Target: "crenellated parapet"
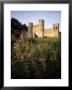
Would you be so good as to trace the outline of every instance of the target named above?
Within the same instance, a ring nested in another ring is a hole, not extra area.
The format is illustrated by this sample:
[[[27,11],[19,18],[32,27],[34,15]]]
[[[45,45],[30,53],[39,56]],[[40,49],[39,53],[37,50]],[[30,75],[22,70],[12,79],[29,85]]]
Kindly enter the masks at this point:
[[[36,35],[38,38],[41,38],[45,36],[46,37],[58,37],[60,32],[59,31],[59,24],[57,23],[53,24],[51,28],[46,28],[45,30],[44,25],[44,20],[43,19],[39,19],[38,24],[34,25],[32,24],[34,23],[30,22],[28,23],[28,27],[27,38],[35,38]]]
[[[35,34],[40,38],[45,37],[43,36],[48,37],[58,37],[59,35],[59,24],[57,23],[53,24],[51,28],[46,28],[45,30],[44,25],[44,20],[43,19],[39,19],[38,24],[37,25],[33,25],[33,36],[35,36]]]

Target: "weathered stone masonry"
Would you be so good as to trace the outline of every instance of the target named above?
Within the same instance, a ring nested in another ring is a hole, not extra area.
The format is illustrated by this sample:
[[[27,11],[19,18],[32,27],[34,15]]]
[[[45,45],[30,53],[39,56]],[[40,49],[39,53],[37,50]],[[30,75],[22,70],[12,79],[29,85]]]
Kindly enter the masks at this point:
[[[26,32],[26,36],[29,38],[35,38],[36,35],[38,38],[47,37],[58,37],[60,33],[59,30],[59,24],[57,23],[53,24],[50,28],[44,28],[44,21],[45,20],[41,19],[37,22],[39,23],[35,25],[34,26],[32,22],[29,22],[28,25],[28,31]]]

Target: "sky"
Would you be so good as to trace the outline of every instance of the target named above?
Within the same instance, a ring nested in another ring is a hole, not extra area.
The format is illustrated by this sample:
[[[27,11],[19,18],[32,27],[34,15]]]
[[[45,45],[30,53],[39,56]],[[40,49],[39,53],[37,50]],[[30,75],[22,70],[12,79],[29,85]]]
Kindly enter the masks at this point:
[[[58,23],[59,23],[60,26],[61,22],[61,11],[11,11],[11,18],[15,18],[21,22],[23,24],[29,25],[28,24],[28,22],[32,22],[34,25],[37,24],[39,19],[44,19],[44,24],[45,22],[44,26],[45,24],[45,28],[49,28],[53,25],[51,24]]]

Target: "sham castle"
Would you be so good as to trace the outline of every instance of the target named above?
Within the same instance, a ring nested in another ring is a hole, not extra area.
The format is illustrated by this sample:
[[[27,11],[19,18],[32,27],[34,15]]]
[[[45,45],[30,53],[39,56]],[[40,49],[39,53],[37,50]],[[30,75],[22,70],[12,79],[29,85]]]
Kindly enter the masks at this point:
[[[35,25],[34,26],[32,22],[29,22],[28,25],[28,30],[29,31],[25,32],[26,37],[31,38],[35,38],[36,37],[40,38],[45,37],[53,37],[51,38],[58,37],[60,35],[59,28],[59,24],[57,23],[53,24],[51,28],[44,28],[44,21],[45,20],[41,19],[37,22],[39,23]],[[22,31],[21,38],[23,34],[23,33]]]

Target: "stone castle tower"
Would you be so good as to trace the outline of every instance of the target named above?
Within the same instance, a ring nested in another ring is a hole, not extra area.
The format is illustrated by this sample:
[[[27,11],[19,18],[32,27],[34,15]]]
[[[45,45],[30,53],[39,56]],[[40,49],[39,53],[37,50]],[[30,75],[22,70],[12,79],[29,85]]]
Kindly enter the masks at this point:
[[[44,21],[45,20],[41,19],[37,22],[39,23],[35,25],[32,24],[34,23],[29,22],[28,24],[28,28],[27,37],[30,38],[34,38],[36,35],[38,38],[47,37],[58,37],[59,35],[59,24],[57,23],[53,24],[51,28],[49,28],[45,29],[44,26]]]
[[[33,38],[33,23],[29,22],[28,25],[28,30],[27,34],[28,38]]]
[[[39,20],[39,29],[41,33],[41,37],[45,36],[44,35],[44,20]]]
[[[54,30],[58,30],[59,33],[59,24],[57,23],[58,24],[53,24],[53,28]]]

